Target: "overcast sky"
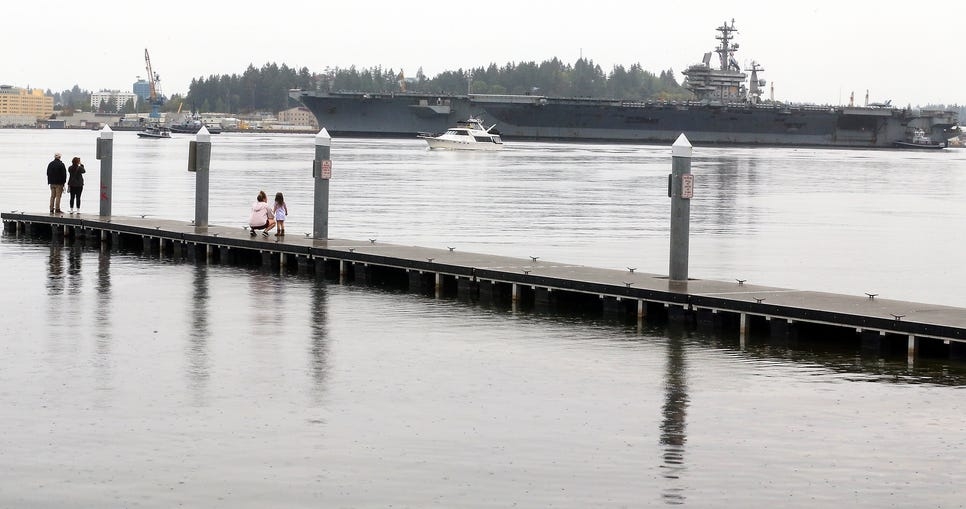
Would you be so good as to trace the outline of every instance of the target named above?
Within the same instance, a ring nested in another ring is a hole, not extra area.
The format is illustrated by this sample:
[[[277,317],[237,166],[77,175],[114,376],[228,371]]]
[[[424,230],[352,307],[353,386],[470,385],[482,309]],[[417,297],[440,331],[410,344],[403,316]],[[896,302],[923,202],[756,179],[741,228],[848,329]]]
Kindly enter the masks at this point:
[[[8,46],[0,65],[0,84],[60,91],[76,86],[89,90],[116,89],[129,92],[138,76],[145,77],[144,49],[148,49],[164,94],[186,93],[192,78],[243,73],[250,63],[258,67],[272,62],[317,72],[329,67],[384,67],[414,75],[420,66],[429,77],[443,71],[511,62],[542,61],[555,56],[570,64],[582,55],[609,71],[613,66],[639,63],[648,71],[674,70],[679,83],[684,77],[679,73],[717,45],[715,28],[734,17],[740,47],[736,57],[743,66],[757,60],[776,100],[841,105],[854,91],[856,103],[863,103],[867,89],[872,102],[891,100],[895,105],[966,104],[961,26],[966,2],[895,4],[891,2],[810,0],[793,2],[731,1],[561,1],[495,0],[455,2],[288,0],[280,2],[228,2],[168,0],[161,2],[56,2],[14,2],[6,4],[4,43]]]

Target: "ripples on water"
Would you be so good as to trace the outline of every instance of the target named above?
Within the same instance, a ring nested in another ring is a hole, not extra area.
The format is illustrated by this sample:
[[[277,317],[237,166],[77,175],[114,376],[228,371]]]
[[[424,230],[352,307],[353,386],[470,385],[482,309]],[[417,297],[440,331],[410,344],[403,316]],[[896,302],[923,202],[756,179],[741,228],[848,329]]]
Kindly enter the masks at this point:
[[[705,279],[744,279],[764,285],[862,295],[869,291],[888,298],[966,307],[966,266],[954,262],[966,248],[966,236],[957,234],[966,226],[966,151],[831,150],[784,148],[695,148],[696,194],[691,206],[690,276]],[[463,250],[522,257],[536,255],[548,260],[666,274],[668,265],[669,202],[666,193],[666,176],[670,169],[669,147],[654,146],[516,143],[497,153],[471,154],[427,150],[421,140],[333,139],[333,179],[330,186],[329,236],[435,247],[454,246]],[[311,231],[313,192],[310,175],[315,142],[312,135],[255,136],[226,134],[213,136],[210,217],[212,224],[243,224],[257,190],[283,191],[292,210],[288,226],[295,232]],[[169,140],[140,140],[131,132],[115,132],[114,213],[189,219],[193,216],[194,176],[186,171],[188,134]],[[88,164],[88,183],[98,182],[98,163],[93,158],[96,132],[0,130],[0,143],[7,156],[8,176],[2,196],[5,209],[45,210],[47,193],[42,172],[54,148],[82,156]],[[87,211],[96,205],[88,189]]]
[[[730,340],[704,336],[685,337],[572,318],[508,313],[452,302],[227,267],[198,266],[4,238],[2,260],[21,266],[7,281],[20,290],[3,301],[11,316],[34,316],[36,303],[45,303],[44,319],[4,323],[3,356],[11,362],[0,374],[7,429],[0,463],[9,474],[0,484],[0,499],[18,507],[61,505],[92,507],[116,500],[122,505],[170,506],[181,503],[231,507],[300,506],[645,506],[676,503],[733,507],[777,503],[790,507],[847,500],[857,506],[877,507],[887,502],[912,501],[944,506],[963,476],[943,458],[963,449],[961,371],[947,366],[916,366],[758,345],[741,352]]]
[[[733,339],[593,320],[506,312],[448,301],[230,267],[204,266],[5,237],[0,240],[0,272],[4,277],[0,386],[5,432],[0,440],[0,506],[403,507],[643,507],[673,504],[701,507],[959,507],[959,487],[966,479],[959,461],[966,449],[962,366],[873,359],[829,346],[752,344],[742,351]],[[493,157],[426,152],[418,143],[356,140],[335,145],[333,221],[342,236],[431,245],[459,242],[480,251],[526,256],[537,247],[542,258],[627,264],[625,246],[658,252],[666,198],[663,186],[648,187],[667,173],[666,148],[525,144]],[[692,231],[699,245],[713,246],[717,257],[698,264],[720,272],[760,259],[775,271],[799,270],[801,256],[845,279],[856,264],[820,254],[790,241],[796,231],[834,253],[883,239],[879,197],[860,194],[887,187],[900,221],[919,224],[912,210],[942,216],[961,209],[945,200],[963,187],[962,175],[938,169],[949,186],[935,193],[939,206],[920,196],[929,180],[907,175],[900,166],[939,156],[882,156],[875,152],[774,150],[761,162],[753,149],[715,149],[718,156],[694,161],[720,195],[692,207],[703,224]],[[252,189],[285,189],[296,211],[310,210],[310,193],[298,184],[311,156],[311,137],[225,137],[215,139],[224,156],[212,176],[212,221],[227,224],[246,212]],[[118,135],[116,214],[145,212],[175,219],[190,202],[193,180],[181,168],[184,140],[146,149]],[[3,209],[26,208],[47,198],[27,170],[13,170]],[[840,198],[841,186],[805,171],[845,160],[851,165],[840,177],[857,192]],[[44,143],[15,153],[13,168],[43,168],[49,147]],[[857,219],[848,226],[834,218],[845,202]],[[293,215],[293,227],[309,228],[307,215]],[[861,177],[888,162],[875,183]],[[150,152],[169,167],[133,155]],[[88,145],[59,143],[65,154]],[[794,218],[789,209],[810,211],[809,219]],[[814,280],[822,273],[808,267],[803,276]],[[904,247],[890,245],[889,252],[902,258]],[[614,192],[623,188],[641,191],[639,196]],[[766,261],[777,252],[784,263]]]

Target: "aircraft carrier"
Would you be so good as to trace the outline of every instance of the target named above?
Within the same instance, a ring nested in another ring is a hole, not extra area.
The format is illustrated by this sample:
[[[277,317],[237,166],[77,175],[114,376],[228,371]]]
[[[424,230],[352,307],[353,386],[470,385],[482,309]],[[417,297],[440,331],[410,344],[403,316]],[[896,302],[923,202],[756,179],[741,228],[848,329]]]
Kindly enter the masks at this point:
[[[672,143],[682,132],[695,145],[764,145],[885,148],[911,137],[914,132],[923,132],[934,141],[943,142],[958,134],[957,112],[893,107],[887,104],[859,106],[824,106],[781,103],[761,100],[765,81],[758,77],[763,70],[756,61],[743,71],[734,57],[738,45],[733,43],[734,21],[718,26],[717,63],[709,51],[701,62],[685,69],[686,85],[696,98],[692,101],[676,102],[554,97],[534,95],[445,95],[400,92],[384,93],[332,92],[292,90],[290,96],[305,105],[332,136],[379,137],[414,137],[421,133],[441,132],[458,122],[474,116],[496,126],[504,140],[535,140],[651,143]]]

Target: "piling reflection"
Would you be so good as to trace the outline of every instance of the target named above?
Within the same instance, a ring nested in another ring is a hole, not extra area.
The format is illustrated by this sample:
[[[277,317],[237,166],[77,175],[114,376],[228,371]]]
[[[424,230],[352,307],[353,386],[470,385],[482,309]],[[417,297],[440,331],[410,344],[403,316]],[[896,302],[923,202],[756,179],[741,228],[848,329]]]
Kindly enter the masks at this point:
[[[64,287],[64,272],[62,246],[63,245],[51,242],[49,249],[47,286],[48,294],[52,296],[63,293]],[[48,316],[59,316],[59,309],[52,309]],[[47,301],[56,308],[58,303],[55,299]]]
[[[754,223],[759,215],[747,210],[738,210],[740,197],[754,194],[753,187],[758,186],[759,174],[758,162],[756,158],[718,157],[710,161],[702,161],[698,163],[707,169],[702,172],[702,187],[708,195],[705,199],[710,200],[710,206],[706,208],[708,215],[704,217],[697,217],[693,224],[700,228],[702,224],[714,232],[729,232],[739,229],[743,230],[756,227]]]
[[[252,273],[248,279],[249,289],[250,315],[255,328],[254,334],[259,337],[270,337],[276,332],[272,325],[277,320],[276,307],[276,299],[279,298],[280,290],[278,283],[271,274],[264,271]]]
[[[312,377],[313,387],[313,397],[315,405],[320,405],[324,396],[325,388],[325,381],[329,368],[328,349],[327,314],[328,305],[326,283],[321,279],[315,279],[312,288],[312,310],[309,315],[310,319],[309,328],[311,332],[310,342],[309,369]]]
[[[662,410],[663,419],[660,428],[660,442],[663,448],[662,475],[668,482],[662,493],[664,503],[676,505],[685,503],[686,491],[681,478],[686,470],[684,455],[686,439],[686,417],[688,402],[685,350],[683,332],[669,330],[667,349],[665,389],[665,400]]]
[[[67,294],[73,297],[77,297],[81,294],[82,284],[81,271],[83,255],[83,250],[81,244],[75,243],[69,247],[67,256],[68,260],[67,277]],[[75,306],[69,305],[72,309]]]
[[[93,314],[95,318],[93,329],[96,342],[95,346],[93,363],[96,374],[96,383],[101,404],[108,405],[109,403],[106,389],[112,388],[112,380],[113,376],[111,371],[112,339],[111,302],[112,298],[111,277],[111,255],[109,251],[103,249],[98,252],[98,267],[96,287],[95,311]]]
[[[192,296],[189,302],[189,321],[192,325],[186,347],[188,385],[193,395],[195,406],[205,406],[207,399],[207,390],[210,377],[210,370],[208,352],[208,340],[210,336],[209,321],[209,279],[208,266],[201,264],[196,264],[194,268],[192,290]]]

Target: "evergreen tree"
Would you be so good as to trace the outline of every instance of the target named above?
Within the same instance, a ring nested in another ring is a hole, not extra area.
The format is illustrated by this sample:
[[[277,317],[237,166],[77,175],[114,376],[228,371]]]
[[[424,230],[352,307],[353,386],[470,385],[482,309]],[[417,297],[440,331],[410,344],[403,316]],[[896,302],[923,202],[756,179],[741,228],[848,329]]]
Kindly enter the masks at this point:
[[[663,99],[687,99],[691,94],[677,82],[671,70],[662,71],[657,76],[645,70],[637,62],[628,68],[617,65],[607,74],[590,59],[580,58],[572,66],[555,58],[538,63],[532,61],[516,63],[509,62],[502,66],[492,63],[484,67],[444,71],[433,77],[427,77],[420,66],[415,74],[415,79],[406,83],[406,91],[433,94],[526,94],[552,96],[604,97],[630,100]],[[257,69],[252,63],[242,74],[201,77],[192,80],[182,104],[194,111],[209,111],[213,108],[220,112],[245,114],[260,111],[275,113],[298,104],[287,95],[291,89],[369,93],[394,93],[402,91],[399,81],[401,72],[379,66],[361,69],[354,66],[347,68],[325,68],[322,73],[313,73],[304,67],[296,69],[283,64],[267,63]],[[169,101],[170,107],[176,109],[179,102]]]

